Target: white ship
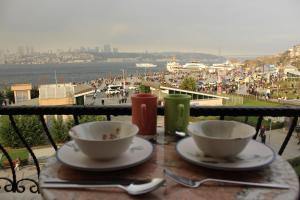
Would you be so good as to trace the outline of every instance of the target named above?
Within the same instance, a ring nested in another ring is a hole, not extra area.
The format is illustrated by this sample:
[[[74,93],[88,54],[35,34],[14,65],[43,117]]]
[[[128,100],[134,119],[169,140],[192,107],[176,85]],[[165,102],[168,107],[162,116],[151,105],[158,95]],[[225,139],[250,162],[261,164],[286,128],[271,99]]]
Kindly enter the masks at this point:
[[[189,62],[183,65],[182,65],[177,62],[176,61],[174,57],[172,60],[173,61],[168,62],[166,66],[166,67],[169,72],[173,72],[184,71],[186,72],[191,71],[196,71],[201,70],[207,68],[207,66],[202,63],[196,62]]]
[[[198,62],[190,62],[183,65],[184,70],[185,69],[199,69],[199,70],[207,68],[205,67],[207,66],[203,64]]]
[[[157,65],[150,63],[136,63],[136,67],[146,68],[157,67]]]
[[[178,62],[174,61],[170,61],[172,62],[168,62],[166,66],[167,70],[170,72],[176,72],[182,70],[182,64],[181,66]]]

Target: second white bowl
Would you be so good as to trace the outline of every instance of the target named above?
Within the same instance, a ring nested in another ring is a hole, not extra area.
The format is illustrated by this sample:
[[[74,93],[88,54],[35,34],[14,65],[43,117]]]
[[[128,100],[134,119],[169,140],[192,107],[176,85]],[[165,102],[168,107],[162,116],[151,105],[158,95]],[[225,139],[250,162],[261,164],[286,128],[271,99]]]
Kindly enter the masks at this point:
[[[241,152],[252,138],[256,132],[255,128],[249,125],[242,123],[234,121],[218,120],[211,120],[207,121],[202,121],[193,123],[188,126],[188,132],[193,138],[198,148],[203,151],[205,155],[213,157],[232,157],[236,155]]]

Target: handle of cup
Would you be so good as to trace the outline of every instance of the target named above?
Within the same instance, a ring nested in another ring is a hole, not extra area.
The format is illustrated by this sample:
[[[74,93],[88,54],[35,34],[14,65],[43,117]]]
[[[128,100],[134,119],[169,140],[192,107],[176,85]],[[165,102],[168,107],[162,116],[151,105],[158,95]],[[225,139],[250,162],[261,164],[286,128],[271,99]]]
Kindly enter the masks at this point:
[[[184,118],[184,108],[185,108],[183,104],[178,104],[177,107],[178,116],[177,125],[178,129],[180,129],[182,127]]]
[[[145,128],[146,120],[146,114],[147,108],[146,104],[141,104],[141,123],[142,121],[141,125],[143,129]]]

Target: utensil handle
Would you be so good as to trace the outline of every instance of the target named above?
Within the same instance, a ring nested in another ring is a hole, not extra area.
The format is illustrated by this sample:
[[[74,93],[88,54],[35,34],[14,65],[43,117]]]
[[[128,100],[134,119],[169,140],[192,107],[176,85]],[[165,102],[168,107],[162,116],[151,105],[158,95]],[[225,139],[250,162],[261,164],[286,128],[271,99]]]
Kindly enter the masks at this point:
[[[276,188],[285,189],[289,189],[289,185],[284,184],[268,183],[256,183],[252,182],[236,181],[230,180],[214,179],[204,179],[206,180],[202,182],[213,181],[223,183],[235,184],[242,185],[255,186],[259,187]]]
[[[148,183],[152,180],[148,179],[143,180],[127,179],[123,179],[105,180],[64,180],[56,178],[49,178],[51,179],[44,180],[43,183],[55,184],[70,184],[89,185],[129,185],[133,183],[136,184],[141,184]]]
[[[61,183],[44,183],[40,185],[40,188],[75,188],[73,189],[78,188],[84,189],[91,188],[118,188],[125,189],[125,187],[121,185],[109,185],[111,184],[106,185],[102,185],[88,184],[73,184],[67,183],[69,184]]]

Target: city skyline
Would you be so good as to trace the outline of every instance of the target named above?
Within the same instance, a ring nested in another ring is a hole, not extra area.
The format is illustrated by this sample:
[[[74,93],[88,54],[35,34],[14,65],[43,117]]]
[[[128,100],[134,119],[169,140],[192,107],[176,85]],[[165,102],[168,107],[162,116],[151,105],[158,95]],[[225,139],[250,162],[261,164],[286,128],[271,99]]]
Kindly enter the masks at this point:
[[[46,0],[42,2],[35,0],[22,1],[10,0],[1,0],[0,5],[0,49],[17,50],[19,46],[33,46],[36,51],[43,51],[61,49],[65,50],[83,47],[94,47],[99,46],[101,50],[105,44],[109,44],[113,47],[117,47],[121,53],[125,51],[132,52],[164,52],[168,51],[209,53],[217,55],[267,55],[279,53],[300,43],[300,27],[296,25],[300,15],[297,11],[300,7],[300,2],[296,0],[278,1],[280,0],[247,1],[227,0],[226,2],[221,0],[203,1],[190,0],[184,1],[177,0],[151,1],[130,0],[126,1],[85,1],[65,0],[57,2]]]

